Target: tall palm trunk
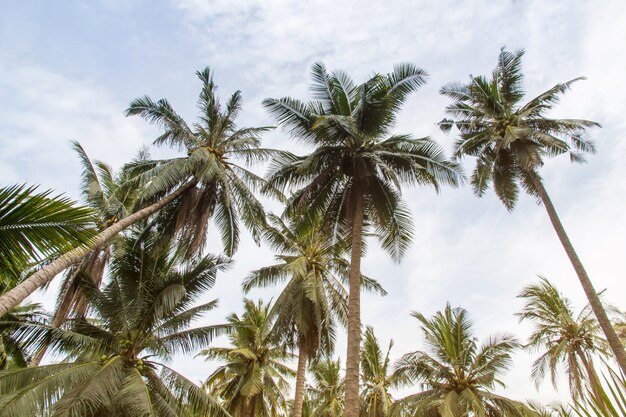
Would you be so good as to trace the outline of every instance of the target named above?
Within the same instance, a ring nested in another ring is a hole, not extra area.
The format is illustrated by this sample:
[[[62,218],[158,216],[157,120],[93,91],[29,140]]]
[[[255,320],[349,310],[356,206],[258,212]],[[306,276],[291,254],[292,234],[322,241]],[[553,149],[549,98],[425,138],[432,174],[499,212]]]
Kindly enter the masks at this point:
[[[360,294],[361,272],[360,268],[362,252],[362,240],[363,218],[363,196],[359,192],[354,206],[352,229],[351,265],[349,275],[348,323],[347,340],[346,372],[345,379],[345,417],[359,417],[359,377],[360,355],[361,328],[360,317]]]
[[[301,417],[302,413],[304,394],[304,390],[306,371],[306,366],[308,354],[306,340],[303,336],[300,341],[298,356],[298,362],[296,378],[295,393],[293,411],[293,417]]]
[[[51,263],[33,274],[12,289],[8,291],[0,297],[0,318],[20,303],[35,291],[48,283],[58,274],[67,268],[81,260],[91,249],[102,245],[110,239],[133,224],[148,217],[179,197],[190,188],[195,185],[195,180],[180,187],[172,193],[151,205],[140,210],[112,225],[104,230],[95,237],[89,245],[83,246],[72,250],[61,256]]]
[[[603,307],[600,299],[583,265],[574,249],[543,184],[542,181],[535,172],[530,172],[529,174],[548,214],[551,222],[571,262],[586,295],[590,305],[614,355],[615,359],[622,371],[626,374],[626,353]]]
[[[258,400],[259,394],[255,394],[250,400],[250,404],[249,402],[247,412],[245,417],[255,417],[256,411],[256,405]]]

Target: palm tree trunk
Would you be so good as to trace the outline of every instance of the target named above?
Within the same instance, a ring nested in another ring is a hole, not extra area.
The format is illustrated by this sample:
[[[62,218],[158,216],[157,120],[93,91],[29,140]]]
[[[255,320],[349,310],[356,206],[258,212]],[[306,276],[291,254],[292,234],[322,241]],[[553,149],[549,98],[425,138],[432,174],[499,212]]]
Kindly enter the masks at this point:
[[[255,394],[250,400],[250,404],[249,402],[248,407],[247,417],[255,417],[256,411],[256,405],[258,398],[259,394]]]
[[[113,237],[133,224],[148,217],[179,197],[190,188],[195,185],[194,180],[180,187],[172,193],[153,204],[140,210],[112,225],[97,235],[88,246],[79,247],[64,254],[48,265],[33,274],[21,283],[5,293],[0,298],[0,317],[3,316],[29,296],[35,291],[48,283],[58,274],[70,266],[80,261],[92,248],[100,246]]]
[[[345,381],[345,417],[359,417],[359,377],[360,355],[361,328],[360,317],[360,294],[361,272],[360,268],[362,252],[363,206],[363,197],[359,192],[354,207],[352,230],[351,263],[349,277],[348,319],[347,342],[346,370]]]
[[[586,295],[590,305],[614,355],[616,361],[625,375],[626,373],[626,353],[603,307],[600,299],[585,269],[568,237],[564,228],[552,203],[540,177],[534,172],[530,172],[529,174],[548,214],[551,222],[571,262]]]
[[[302,413],[304,394],[304,389],[306,373],[306,366],[308,353],[307,350],[306,339],[302,336],[300,343],[298,357],[298,363],[296,379],[295,392],[293,411],[293,417],[301,417]]]

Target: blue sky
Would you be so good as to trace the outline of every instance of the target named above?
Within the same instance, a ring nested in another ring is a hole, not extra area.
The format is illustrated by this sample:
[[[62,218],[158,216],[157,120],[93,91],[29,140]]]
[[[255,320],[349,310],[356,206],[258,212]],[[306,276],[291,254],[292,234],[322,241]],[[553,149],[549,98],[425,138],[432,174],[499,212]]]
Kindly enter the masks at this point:
[[[207,1],[195,0],[157,1],[131,0],[50,2],[42,0],[4,3],[0,29],[0,184],[27,182],[79,197],[79,164],[69,147],[70,138],[80,141],[91,156],[119,167],[143,145],[149,145],[159,132],[139,119],[126,119],[122,113],[132,99],[147,94],[156,99],[166,97],[187,120],[193,120],[199,84],[193,72],[210,65],[223,98],[240,88],[245,99],[239,126],[273,125],[260,103],[266,97],[292,96],[307,100],[310,65],[321,60],[330,69],[344,69],[359,83],[375,72],[388,72],[396,62],[414,62],[431,73],[426,85],[406,103],[394,132],[433,137],[449,150],[455,136],[441,134],[434,124],[442,118],[446,101],[437,91],[448,82],[467,80],[468,75],[490,74],[501,47],[525,48],[524,71],[529,98],[561,81],[584,75],[589,79],[576,84],[555,111],[553,116],[592,119],[604,126],[591,132],[599,151],[584,165],[572,165],[564,158],[548,161],[543,171],[547,187],[578,250],[599,290],[607,288],[608,299],[623,307],[626,235],[626,163],[624,108],[626,58],[622,52],[625,34],[626,7],[618,0],[506,1],[338,1]],[[514,296],[539,273],[547,276],[582,308],[584,297],[543,209],[530,198],[523,195],[515,212],[509,214],[491,193],[479,200],[467,188],[443,190],[439,195],[430,190],[407,189],[404,195],[412,211],[417,233],[411,251],[398,266],[372,242],[364,264],[364,272],[380,280],[390,293],[384,298],[365,296],[362,322],[373,325],[382,342],[395,338],[394,357],[419,347],[420,337],[409,311],[418,310],[430,314],[444,307],[446,302],[468,308],[480,338],[505,329],[524,337],[529,327],[519,325],[514,314],[522,304]],[[241,308],[240,282],[250,269],[260,267],[272,256],[267,248],[258,248],[246,237],[232,270],[222,276],[208,298],[220,298],[221,308],[205,320],[212,323]],[[533,355],[520,352],[505,379],[508,394],[517,398],[567,399],[567,389],[555,393],[547,382],[538,393],[528,378]],[[213,366],[198,359],[177,358],[173,364],[196,381],[208,376]],[[264,139],[267,146],[298,150],[279,128]],[[171,155],[171,150],[153,150],[155,155]],[[272,290],[250,294],[270,298]],[[342,342],[337,353],[345,358]],[[465,162],[468,173],[472,162]]]

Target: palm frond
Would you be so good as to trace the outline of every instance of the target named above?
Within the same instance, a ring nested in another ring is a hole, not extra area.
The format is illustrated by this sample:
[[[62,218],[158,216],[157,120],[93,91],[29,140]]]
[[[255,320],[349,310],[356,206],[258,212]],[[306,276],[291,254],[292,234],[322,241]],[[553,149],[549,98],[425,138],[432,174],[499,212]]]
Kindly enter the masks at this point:
[[[90,242],[96,231],[94,227],[94,214],[92,210],[78,206],[70,199],[61,195],[52,196],[52,191],[36,192],[37,187],[23,184],[0,188],[0,273],[4,276],[18,276],[26,267]]]

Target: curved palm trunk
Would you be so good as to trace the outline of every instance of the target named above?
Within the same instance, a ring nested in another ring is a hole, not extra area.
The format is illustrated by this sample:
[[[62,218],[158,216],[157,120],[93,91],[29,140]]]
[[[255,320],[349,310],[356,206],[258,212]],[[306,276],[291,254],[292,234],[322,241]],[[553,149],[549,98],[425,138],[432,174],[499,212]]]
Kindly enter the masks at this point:
[[[97,247],[87,253],[75,269],[70,268],[66,280],[67,286],[66,291],[61,291],[61,300],[52,318],[50,327],[54,329],[59,327],[66,321],[72,310],[76,316],[84,316],[87,306],[80,286],[78,286],[77,277],[81,271],[88,271],[93,280],[94,285],[99,288],[102,281],[105,266],[109,255],[105,255],[105,259],[99,260],[99,248]],[[45,341],[29,362],[28,367],[37,367],[41,362],[49,346],[49,341]]]
[[[359,195],[355,203],[352,230],[351,262],[349,278],[348,319],[347,342],[346,370],[345,381],[345,417],[359,417],[359,376],[361,329],[360,316],[360,294],[361,272],[360,268],[362,249],[363,209],[363,196]]]
[[[551,222],[572,264],[586,295],[590,305],[614,355],[615,359],[622,371],[626,374],[626,353],[603,307],[600,299],[585,269],[568,237],[555,209],[541,180],[536,173],[530,172],[530,176],[548,214]]]
[[[305,338],[301,338],[299,349],[298,358],[298,363],[296,379],[294,403],[293,412],[293,417],[301,417],[302,413],[304,394],[304,389],[306,373],[306,365],[308,353],[306,347],[306,342]]]
[[[179,197],[196,183],[192,181],[180,187],[172,193],[153,204],[140,210],[112,225],[97,235],[93,240],[89,246],[85,246],[74,249],[61,256],[51,263],[33,274],[12,289],[8,291],[0,297],[0,318],[20,303],[35,291],[51,281],[55,276],[72,265],[78,262],[93,248],[100,246],[113,237],[133,224],[148,217]]]

